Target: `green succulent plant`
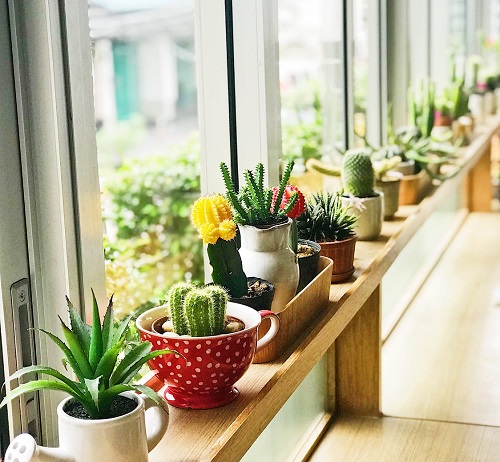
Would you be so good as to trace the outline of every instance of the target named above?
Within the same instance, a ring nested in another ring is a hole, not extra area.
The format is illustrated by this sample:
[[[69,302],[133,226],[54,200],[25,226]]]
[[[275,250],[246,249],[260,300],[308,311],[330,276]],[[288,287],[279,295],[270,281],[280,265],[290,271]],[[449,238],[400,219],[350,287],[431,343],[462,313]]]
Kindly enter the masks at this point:
[[[376,195],[374,188],[375,176],[369,150],[363,149],[364,150],[347,151],[343,159],[342,170],[341,175],[345,193],[353,195],[360,198],[372,197]]]
[[[57,390],[66,392],[81,404],[91,419],[101,419],[109,417],[111,405],[117,396],[124,391],[137,391],[143,393],[157,403],[164,406],[163,400],[148,386],[130,383],[143,365],[156,356],[175,352],[171,350],[163,350],[151,351],[151,344],[146,342],[127,348],[127,332],[131,316],[124,319],[116,327],[113,318],[113,301],[111,297],[101,326],[98,305],[93,291],[93,318],[91,327],[84,322],[69,300],[67,299],[70,323],[69,328],[61,318],[61,326],[66,343],[53,334],[41,329],[61,350],[66,358],[62,361],[65,367],[69,366],[78,380],[72,380],[53,368],[47,366],[35,365],[23,368],[11,375],[10,380],[17,379],[27,374],[35,373],[49,376],[53,379],[38,379],[22,384],[10,391],[0,404],[0,407],[22,394],[39,390]]]
[[[230,203],[233,211],[234,220],[237,224],[257,226],[262,225],[272,225],[281,222],[294,207],[298,199],[298,193],[293,193],[284,208],[280,207],[283,197],[294,164],[291,160],[285,167],[283,173],[277,192],[273,198],[273,188],[264,188],[264,168],[262,163],[258,163],[254,171],[246,170],[244,174],[246,184],[238,192],[231,178],[227,165],[222,162],[220,166],[226,189],[226,197]]]
[[[188,283],[178,283],[170,289],[168,296],[170,315],[174,332],[180,335],[189,335],[194,337],[218,335],[224,332],[224,322],[228,299],[227,291],[221,286],[214,285],[201,288]]]
[[[297,218],[297,226],[299,238],[311,240],[317,242],[322,242],[339,241],[347,239],[355,234],[354,227],[358,216],[349,214],[346,207],[342,205],[342,197],[340,193],[335,194],[319,192],[312,195],[306,202],[306,210],[302,215]]]

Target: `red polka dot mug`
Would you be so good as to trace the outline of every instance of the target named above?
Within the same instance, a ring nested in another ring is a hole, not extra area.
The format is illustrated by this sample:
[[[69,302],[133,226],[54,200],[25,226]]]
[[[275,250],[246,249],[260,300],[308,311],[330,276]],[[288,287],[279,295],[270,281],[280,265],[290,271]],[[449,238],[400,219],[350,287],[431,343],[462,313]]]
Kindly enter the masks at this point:
[[[246,328],[237,332],[208,337],[172,336],[157,333],[152,330],[152,325],[156,320],[164,317],[167,311],[166,307],[157,307],[147,311],[138,317],[136,322],[142,341],[149,341],[155,349],[173,349],[184,356],[172,354],[159,356],[149,362],[150,366],[167,386],[165,390],[165,397],[168,403],[176,407],[195,409],[208,409],[225,405],[237,398],[239,392],[234,385],[243,375],[249,367],[256,353],[270,342],[279,330],[279,318],[274,312],[263,310],[258,312],[246,306],[228,302],[227,315],[241,321]],[[270,318],[271,326],[265,336],[258,340],[258,328],[263,318]]]

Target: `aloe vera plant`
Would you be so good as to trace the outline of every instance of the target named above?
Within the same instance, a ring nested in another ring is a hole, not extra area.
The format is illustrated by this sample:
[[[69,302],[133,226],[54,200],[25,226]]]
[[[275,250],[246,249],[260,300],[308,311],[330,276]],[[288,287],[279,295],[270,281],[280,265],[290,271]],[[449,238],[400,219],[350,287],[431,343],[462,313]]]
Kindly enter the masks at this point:
[[[130,383],[141,368],[148,361],[156,356],[177,352],[170,350],[151,351],[152,345],[147,341],[126,349],[128,341],[126,337],[132,315],[123,320],[115,326],[113,318],[113,301],[111,297],[101,326],[98,305],[93,291],[93,317],[92,326],[86,325],[67,297],[70,323],[69,328],[60,317],[61,327],[66,343],[54,334],[41,329],[61,350],[66,358],[62,361],[66,369],[69,364],[77,380],[72,380],[53,368],[47,366],[35,365],[23,368],[13,374],[9,379],[17,379],[27,374],[35,373],[49,376],[53,379],[38,379],[22,384],[10,391],[0,404],[0,407],[22,394],[39,390],[58,390],[66,392],[82,405],[92,420],[108,418],[112,403],[119,394],[125,391],[137,391],[143,393],[158,404],[163,405],[163,401],[150,387]]]

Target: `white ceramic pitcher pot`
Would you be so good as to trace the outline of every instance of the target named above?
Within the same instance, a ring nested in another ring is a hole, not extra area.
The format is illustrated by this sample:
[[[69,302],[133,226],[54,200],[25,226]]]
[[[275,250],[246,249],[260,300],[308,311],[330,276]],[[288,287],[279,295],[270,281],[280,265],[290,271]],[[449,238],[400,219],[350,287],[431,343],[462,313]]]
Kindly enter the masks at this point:
[[[289,247],[289,233],[292,220],[286,222],[265,228],[259,228],[252,226],[239,226],[241,237],[241,244],[240,253],[244,270],[247,275],[261,278],[270,281],[275,287],[275,294],[271,309],[275,313],[283,310],[288,302],[294,297],[298,286],[299,276],[299,270],[297,256]]]
[[[137,407],[127,414],[116,418],[93,420],[80,419],[69,416],[63,409],[70,397],[62,401],[57,408],[59,431],[59,448],[49,448],[38,446],[33,438],[27,434],[21,434],[13,440],[6,452],[6,460],[22,462],[80,462],[97,461],[148,462],[148,454],[159,442],[167,429],[169,417],[167,413],[149,398],[126,391],[123,395],[137,402]]]

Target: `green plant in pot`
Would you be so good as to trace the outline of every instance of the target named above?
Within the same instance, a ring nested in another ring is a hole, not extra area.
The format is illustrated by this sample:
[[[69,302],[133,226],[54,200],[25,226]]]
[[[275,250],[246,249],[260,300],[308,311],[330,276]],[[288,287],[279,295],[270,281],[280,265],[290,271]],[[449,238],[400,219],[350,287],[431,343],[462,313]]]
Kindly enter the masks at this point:
[[[59,437],[60,448],[39,448],[29,435],[21,435],[27,453],[50,454],[47,460],[54,456],[54,460],[80,462],[97,459],[148,462],[148,453],[159,441],[165,432],[168,424],[168,410],[163,400],[149,387],[133,383],[134,378],[143,365],[156,356],[174,353],[169,349],[153,351],[150,344],[130,344],[127,338],[130,316],[115,326],[113,318],[113,303],[111,297],[101,325],[97,301],[93,294],[93,318],[91,326],[85,324],[68,299],[70,326],[61,319],[61,327],[66,343],[54,334],[41,329],[64,353],[64,367],[70,367],[77,380],[68,377],[52,367],[39,365],[26,367],[13,374],[8,380],[13,380],[34,373],[48,376],[52,379],[37,379],[22,384],[11,390],[0,404],[1,407],[20,395],[40,390],[56,390],[68,393],[70,397],[62,401],[58,407]],[[16,453],[20,443],[11,445],[10,451],[11,457],[22,457]],[[145,408],[155,407],[157,413],[146,415]],[[136,435],[128,441],[123,441],[123,434]],[[146,438],[145,419],[149,434]]]
[[[298,234],[300,238],[311,240],[318,243],[321,248],[321,254],[333,260],[332,282],[341,282],[349,279],[355,271],[353,263],[357,236],[354,229],[357,220],[356,216],[349,213],[347,208],[343,204],[341,193],[326,193],[320,192],[308,197],[306,204],[306,210],[297,220]]]
[[[371,153],[365,149],[359,150],[350,150],[344,155],[341,174],[344,190],[343,202],[345,207],[350,207],[353,214],[358,216],[355,229],[360,240],[372,240],[377,238],[381,231],[384,216],[383,203],[383,194],[374,190],[375,182],[375,174],[371,159]]]
[[[282,208],[282,203],[293,166],[293,162],[289,162],[284,169],[282,179],[273,194],[273,187],[265,187],[264,166],[260,162],[254,170],[248,170],[244,172],[245,183],[238,192],[232,179],[228,167],[221,162],[221,170],[226,189],[226,197],[231,205],[234,219],[240,229],[241,243],[240,253],[244,271],[270,281],[275,287],[275,294],[272,306],[273,311],[278,312],[284,309],[286,305],[295,295],[299,279],[299,272],[296,254],[289,246],[289,233],[293,220],[286,215],[294,209],[299,196],[294,190]]]
[[[238,396],[238,391],[234,386],[235,382],[241,378],[250,365],[256,352],[269,343],[276,334],[279,327],[279,318],[273,312],[266,310],[257,311],[249,307],[228,301],[228,296],[225,288],[217,285],[198,287],[189,283],[180,283],[173,286],[167,295],[168,305],[157,307],[147,311],[139,316],[136,323],[143,341],[157,348],[173,348],[177,345],[181,345],[183,358],[178,355],[167,355],[157,356],[151,360],[151,365],[156,371],[157,377],[166,384],[165,397],[170,404],[177,407],[195,409],[206,409],[226,405]],[[270,319],[272,328],[258,341],[258,329],[263,318]]]
[[[394,156],[390,158],[382,158],[379,160],[374,160],[375,152],[372,156],[372,162],[375,175],[375,185],[377,189],[383,193],[384,205],[384,219],[392,219],[395,214],[398,210],[399,200],[399,193],[401,180],[403,176],[400,172],[395,171],[401,161],[401,157],[397,156]]]
[[[334,165],[330,165],[311,159],[307,162],[308,167],[316,170],[326,175],[337,176],[341,176],[344,191],[344,195],[343,199],[345,207],[350,207],[352,211],[358,218],[356,225],[356,231],[359,240],[371,240],[377,238],[381,231],[383,219],[383,194],[374,190],[375,180],[375,175],[371,159],[372,152],[372,148],[360,148],[346,151],[343,157],[343,162],[340,168]]]
[[[250,306],[256,309],[270,309],[274,295],[274,287],[270,282],[260,278],[254,277],[247,278],[244,271],[236,239],[237,230],[228,201],[221,195],[215,194],[199,198],[193,205],[191,216],[194,225],[207,248],[207,252],[212,270],[212,279],[214,283],[225,287],[232,301]]]

